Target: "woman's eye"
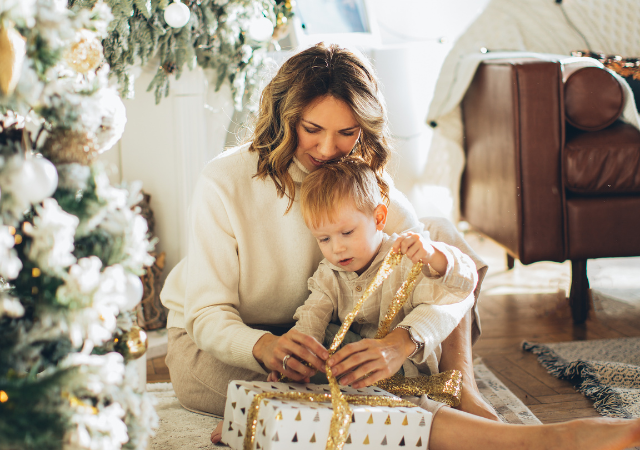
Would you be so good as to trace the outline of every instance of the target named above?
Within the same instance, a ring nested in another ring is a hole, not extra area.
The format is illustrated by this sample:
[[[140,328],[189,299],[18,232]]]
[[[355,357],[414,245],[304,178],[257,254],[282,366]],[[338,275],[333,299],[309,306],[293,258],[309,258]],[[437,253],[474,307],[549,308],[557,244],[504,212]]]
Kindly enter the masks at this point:
[[[356,133],[352,131],[353,132],[343,132],[342,135],[348,137],[352,136]]]
[[[316,129],[310,129],[306,127],[303,127],[306,132],[312,134],[316,133],[320,130]]]

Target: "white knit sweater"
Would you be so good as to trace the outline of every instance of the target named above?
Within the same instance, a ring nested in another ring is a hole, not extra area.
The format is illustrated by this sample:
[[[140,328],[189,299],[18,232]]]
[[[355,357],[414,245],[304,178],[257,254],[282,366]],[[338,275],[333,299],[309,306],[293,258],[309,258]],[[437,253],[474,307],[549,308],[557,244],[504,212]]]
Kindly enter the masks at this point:
[[[248,151],[249,144],[224,152],[206,165],[197,182],[189,212],[189,238],[188,255],[170,273],[161,294],[162,303],[170,310],[167,327],[185,328],[198,347],[227,364],[264,372],[252,354],[252,348],[265,331],[250,328],[247,324],[280,325],[293,323],[293,314],[308,296],[307,282],[323,258],[315,240],[305,225],[297,199],[285,216],[289,198],[279,198],[271,178],[261,180],[253,177],[257,171],[258,153]],[[387,233],[409,230],[420,232],[423,228],[408,200],[392,186],[390,194],[391,200],[386,228]],[[298,190],[307,172],[296,159],[289,170]]]

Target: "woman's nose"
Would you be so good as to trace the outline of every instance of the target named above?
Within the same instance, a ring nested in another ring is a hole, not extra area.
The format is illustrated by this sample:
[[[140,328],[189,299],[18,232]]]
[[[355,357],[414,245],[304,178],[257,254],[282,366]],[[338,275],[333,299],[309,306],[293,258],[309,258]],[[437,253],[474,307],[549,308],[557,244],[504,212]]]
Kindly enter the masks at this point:
[[[332,159],[335,155],[335,144],[334,140],[331,135],[326,135],[318,145],[318,150],[323,159]]]

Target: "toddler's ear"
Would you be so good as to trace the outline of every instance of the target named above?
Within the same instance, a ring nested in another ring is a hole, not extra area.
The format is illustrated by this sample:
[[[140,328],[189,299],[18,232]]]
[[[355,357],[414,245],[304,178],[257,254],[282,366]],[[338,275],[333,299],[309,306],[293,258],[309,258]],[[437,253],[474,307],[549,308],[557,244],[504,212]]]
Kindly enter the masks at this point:
[[[379,231],[383,230],[386,224],[388,210],[385,204],[379,204],[374,211],[374,216],[376,223],[376,227]]]

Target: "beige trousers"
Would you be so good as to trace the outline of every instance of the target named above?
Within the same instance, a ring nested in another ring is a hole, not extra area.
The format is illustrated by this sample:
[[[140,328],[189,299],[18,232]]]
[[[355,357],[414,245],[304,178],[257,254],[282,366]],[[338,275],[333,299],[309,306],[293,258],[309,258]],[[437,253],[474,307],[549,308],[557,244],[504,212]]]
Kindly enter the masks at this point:
[[[266,381],[267,375],[228,365],[216,359],[211,355],[199,349],[183,328],[169,328],[168,333],[168,349],[166,361],[172,383],[179,401],[185,409],[201,414],[223,416],[226,399],[227,388],[230,381],[235,380],[258,381]],[[411,397],[405,398],[435,415],[444,404],[432,400],[423,395],[422,397]]]
[[[185,329],[179,328],[169,328],[168,333],[168,347],[166,360],[174,390],[180,403],[185,409],[201,414],[223,416],[229,382],[233,380],[260,381],[266,381],[267,375],[249,370],[228,365],[216,359],[210,354],[200,350],[188,335]]]

